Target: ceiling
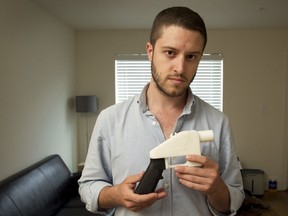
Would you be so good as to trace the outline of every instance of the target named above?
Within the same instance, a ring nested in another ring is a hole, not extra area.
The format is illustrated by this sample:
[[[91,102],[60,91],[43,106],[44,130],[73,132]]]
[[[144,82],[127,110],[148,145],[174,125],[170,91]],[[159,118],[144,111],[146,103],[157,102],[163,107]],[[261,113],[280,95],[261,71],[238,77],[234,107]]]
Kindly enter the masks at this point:
[[[216,29],[263,28],[283,28],[288,29],[288,0],[29,0],[36,4],[72,27],[76,29],[149,29],[156,14],[163,9],[172,6],[187,6],[199,13],[205,21],[208,29]]]

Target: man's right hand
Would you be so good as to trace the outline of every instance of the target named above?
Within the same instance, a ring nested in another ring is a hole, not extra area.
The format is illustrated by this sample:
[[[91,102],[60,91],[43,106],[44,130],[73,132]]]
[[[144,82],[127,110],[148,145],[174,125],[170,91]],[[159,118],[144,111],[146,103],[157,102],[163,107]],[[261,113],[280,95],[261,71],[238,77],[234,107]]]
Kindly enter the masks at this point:
[[[136,183],[140,181],[144,173],[144,171],[136,175],[129,176],[121,183],[117,185],[103,188],[100,193],[98,201],[99,203],[99,207],[104,209],[113,208],[120,206],[124,207],[134,212],[138,212],[143,210],[151,206],[155,202],[165,197],[167,193],[162,189],[161,189],[152,193],[141,195],[134,193],[134,189],[136,185]]]

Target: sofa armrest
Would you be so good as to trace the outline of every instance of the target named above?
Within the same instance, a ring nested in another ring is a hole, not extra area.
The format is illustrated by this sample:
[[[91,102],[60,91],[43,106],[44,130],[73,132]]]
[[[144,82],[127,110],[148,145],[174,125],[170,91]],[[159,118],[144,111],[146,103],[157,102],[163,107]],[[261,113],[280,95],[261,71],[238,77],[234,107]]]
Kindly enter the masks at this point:
[[[82,174],[82,172],[80,171],[72,173],[71,174],[71,178],[76,180],[77,182],[79,180]]]
[[[75,173],[71,173],[70,188],[69,186],[70,190],[69,190],[72,196],[74,196],[79,195],[78,191],[79,185],[78,186],[78,181],[81,176],[81,172],[73,172]]]

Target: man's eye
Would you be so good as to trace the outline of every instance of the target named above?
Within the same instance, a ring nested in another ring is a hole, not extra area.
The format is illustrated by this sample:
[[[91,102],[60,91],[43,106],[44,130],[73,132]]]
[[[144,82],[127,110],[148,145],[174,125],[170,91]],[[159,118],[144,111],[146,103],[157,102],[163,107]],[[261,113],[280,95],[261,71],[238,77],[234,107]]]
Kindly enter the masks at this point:
[[[165,52],[168,54],[166,55],[170,56],[174,56],[175,52],[170,50],[169,50]]]
[[[187,58],[190,60],[192,60],[196,58],[196,56],[191,54],[192,55],[188,55]]]

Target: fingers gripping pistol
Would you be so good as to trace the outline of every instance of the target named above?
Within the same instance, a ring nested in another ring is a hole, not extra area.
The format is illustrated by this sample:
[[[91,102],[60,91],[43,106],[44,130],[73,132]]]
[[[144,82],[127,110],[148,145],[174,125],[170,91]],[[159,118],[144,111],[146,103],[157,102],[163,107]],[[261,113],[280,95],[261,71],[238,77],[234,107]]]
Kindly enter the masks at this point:
[[[134,192],[137,194],[145,194],[149,193],[154,192],[159,180],[163,178],[162,173],[164,169],[172,168],[176,166],[199,166],[199,164],[193,162],[187,161],[183,164],[178,164],[176,165],[170,164],[170,158],[175,157],[189,155],[201,155],[200,142],[204,142],[213,141],[214,135],[212,130],[200,131],[191,130],[189,131],[183,131],[176,134],[162,143],[158,146],[154,148],[150,151],[150,163],[141,180],[137,186]]]

